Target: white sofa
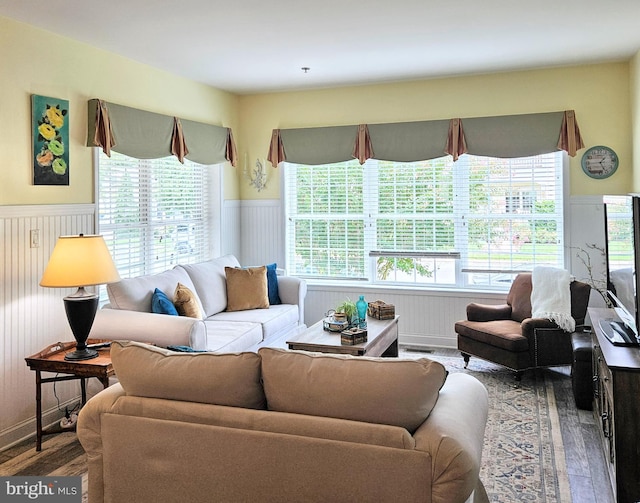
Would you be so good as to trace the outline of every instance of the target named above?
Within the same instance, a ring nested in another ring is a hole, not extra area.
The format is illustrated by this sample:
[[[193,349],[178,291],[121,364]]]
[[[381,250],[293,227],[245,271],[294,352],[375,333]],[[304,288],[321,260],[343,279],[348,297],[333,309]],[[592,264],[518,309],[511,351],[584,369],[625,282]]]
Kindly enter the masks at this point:
[[[278,287],[281,304],[270,305],[268,309],[255,309],[227,312],[227,297],[225,267],[241,267],[234,255],[227,255],[197,264],[178,265],[171,269],[157,274],[122,280],[107,286],[110,304],[98,311],[89,338],[112,340],[129,340],[150,343],[160,346],[187,346],[198,351],[231,352],[255,350],[261,345],[293,334],[304,325],[304,300],[307,289],[304,280],[282,275],[278,276]],[[151,301],[154,290],[158,288],[171,299],[178,283],[185,284],[197,297],[205,318],[201,319],[151,313]]]

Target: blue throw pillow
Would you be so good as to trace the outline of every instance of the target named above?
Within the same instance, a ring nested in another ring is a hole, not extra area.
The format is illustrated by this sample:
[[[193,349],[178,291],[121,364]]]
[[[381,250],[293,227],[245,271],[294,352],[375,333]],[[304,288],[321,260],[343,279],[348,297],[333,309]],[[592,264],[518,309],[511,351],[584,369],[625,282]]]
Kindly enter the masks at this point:
[[[281,300],[279,296],[278,282],[276,273],[277,263],[266,265],[267,272],[268,292],[269,301],[270,305],[281,304]]]
[[[178,313],[176,307],[166,294],[157,288],[154,291],[152,298],[152,312],[158,314],[166,314],[171,315],[178,316]]]

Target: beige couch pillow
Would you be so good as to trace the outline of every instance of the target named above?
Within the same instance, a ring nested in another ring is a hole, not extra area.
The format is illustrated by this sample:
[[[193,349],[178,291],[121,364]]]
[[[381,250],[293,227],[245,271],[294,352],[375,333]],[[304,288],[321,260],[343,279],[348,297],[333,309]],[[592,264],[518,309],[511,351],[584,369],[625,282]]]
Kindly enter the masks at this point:
[[[229,267],[225,267],[227,295],[227,311],[237,311],[253,309],[262,309],[269,308],[269,303],[267,283],[267,274],[266,265],[261,267],[249,268],[244,269]]]
[[[374,358],[334,355],[270,348],[262,348],[258,351],[262,359],[262,380],[269,410],[346,419],[405,427],[411,434],[428,417],[438,398],[439,391],[444,383],[447,373],[442,364],[427,359],[407,360],[392,358]]]
[[[252,352],[219,354],[209,353],[179,353],[137,342],[113,341],[111,347],[111,357],[116,374],[127,395],[204,403],[258,409],[265,409],[265,398],[260,379],[261,371],[260,356]]]
[[[202,311],[197,297],[193,291],[181,283],[178,283],[174,294],[173,302],[180,316],[193,317],[191,318],[203,319]]]

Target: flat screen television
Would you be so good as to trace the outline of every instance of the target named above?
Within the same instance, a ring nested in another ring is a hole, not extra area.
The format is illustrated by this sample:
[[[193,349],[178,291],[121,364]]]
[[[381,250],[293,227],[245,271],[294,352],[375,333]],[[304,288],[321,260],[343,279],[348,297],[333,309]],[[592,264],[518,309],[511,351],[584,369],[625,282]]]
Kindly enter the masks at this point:
[[[623,196],[604,196],[606,274],[607,280],[607,295],[614,309],[617,317],[603,320],[600,324],[602,331],[611,342],[618,345],[640,345],[639,329],[640,325],[638,292],[640,292],[640,286],[638,282],[638,272],[640,268],[640,195],[627,195]]]

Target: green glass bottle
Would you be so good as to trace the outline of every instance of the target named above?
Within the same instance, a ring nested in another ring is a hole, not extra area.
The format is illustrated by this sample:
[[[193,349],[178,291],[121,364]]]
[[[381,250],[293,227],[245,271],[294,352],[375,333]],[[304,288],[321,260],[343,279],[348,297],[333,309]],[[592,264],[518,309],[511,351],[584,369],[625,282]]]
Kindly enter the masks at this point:
[[[357,313],[358,311],[359,325],[366,324],[366,316],[367,312],[368,304],[365,300],[363,295],[360,295],[359,299],[356,303]]]

